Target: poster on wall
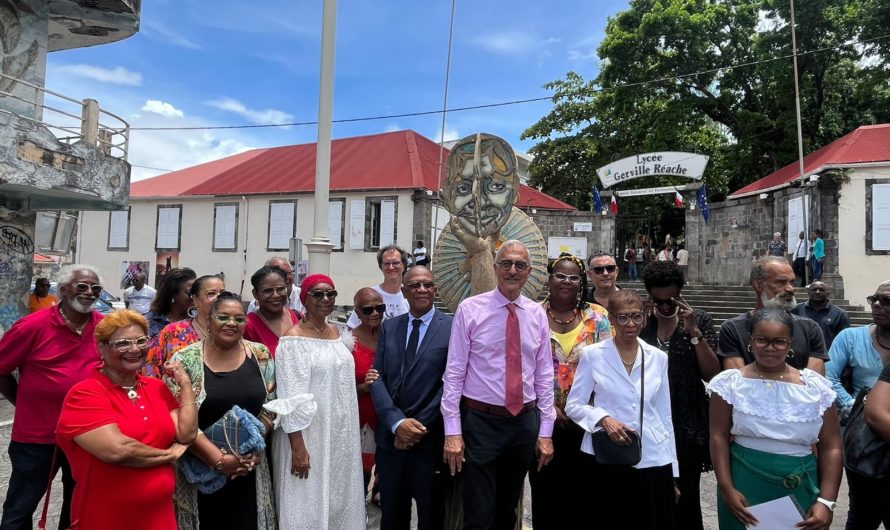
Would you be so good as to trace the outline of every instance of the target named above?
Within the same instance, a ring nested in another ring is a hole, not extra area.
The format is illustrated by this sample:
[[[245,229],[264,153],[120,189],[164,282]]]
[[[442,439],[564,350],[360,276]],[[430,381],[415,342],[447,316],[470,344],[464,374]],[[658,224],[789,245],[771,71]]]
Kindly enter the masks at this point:
[[[549,237],[547,240],[547,255],[548,259],[555,259],[559,257],[561,253],[566,252],[576,256],[587,256],[588,240],[583,237]]]
[[[146,279],[146,283],[148,283],[150,262],[146,261],[122,261],[120,288],[123,289],[133,286],[133,279],[137,274],[141,274]]]
[[[874,184],[872,190],[872,250],[890,250],[890,185],[886,184]]]
[[[801,231],[807,232],[804,218],[803,203],[803,198],[799,196],[788,200],[788,208],[787,231],[785,238],[786,243],[790,252],[792,252],[797,244],[798,240],[798,236]],[[809,212],[810,201],[808,195],[806,198],[807,211]],[[810,224],[812,224],[812,219],[805,219]],[[805,234],[807,241],[809,236]]]
[[[179,267],[179,251],[166,251],[156,253],[156,264],[155,287],[157,289],[169,270]]]

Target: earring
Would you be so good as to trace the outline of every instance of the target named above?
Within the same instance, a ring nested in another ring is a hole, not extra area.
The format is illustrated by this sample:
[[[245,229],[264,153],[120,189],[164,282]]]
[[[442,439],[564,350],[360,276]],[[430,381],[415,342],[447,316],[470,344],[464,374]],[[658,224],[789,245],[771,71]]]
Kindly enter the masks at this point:
[[[752,350],[752,348],[750,344],[747,346],[747,350],[749,353],[753,353]]]
[[[190,318],[194,319],[199,315],[198,310],[196,306],[192,306],[188,308],[187,313],[187,314]]]
[[[786,358],[790,359],[794,358],[795,353],[793,349],[794,348],[791,348],[788,353],[786,357]]]

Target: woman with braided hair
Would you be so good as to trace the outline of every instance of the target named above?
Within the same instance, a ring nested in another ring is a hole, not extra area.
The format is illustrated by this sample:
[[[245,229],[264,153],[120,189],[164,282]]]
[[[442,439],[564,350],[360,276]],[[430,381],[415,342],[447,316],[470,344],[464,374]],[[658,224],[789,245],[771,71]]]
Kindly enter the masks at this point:
[[[542,528],[569,525],[575,513],[565,507],[582,505],[584,494],[583,488],[578,487],[577,480],[583,462],[580,449],[584,431],[566,416],[564,409],[582,349],[586,346],[612,337],[609,322],[602,307],[586,303],[581,295],[587,291],[586,268],[582,259],[564,252],[548,266],[550,295],[542,304],[547,313],[551,332],[550,342],[554,367],[554,402],[557,418],[553,431],[554,457],[552,462],[538,471],[536,463],[531,466],[529,478],[532,489],[532,509],[533,525]],[[583,482],[588,482],[592,479],[587,476]]]

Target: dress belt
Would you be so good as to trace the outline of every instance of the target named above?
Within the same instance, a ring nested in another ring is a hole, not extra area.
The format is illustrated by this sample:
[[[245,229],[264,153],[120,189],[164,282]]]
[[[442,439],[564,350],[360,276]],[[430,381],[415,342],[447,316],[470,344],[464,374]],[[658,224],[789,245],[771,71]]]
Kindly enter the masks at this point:
[[[475,400],[464,396],[461,399],[461,403],[468,408],[474,410],[486,413],[491,415],[505,417],[511,417],[513,416],[504,406],[494,405]],[[537,400],[533,400],[524,404],[521,410],[516,416],[520,416],[536,408]]]

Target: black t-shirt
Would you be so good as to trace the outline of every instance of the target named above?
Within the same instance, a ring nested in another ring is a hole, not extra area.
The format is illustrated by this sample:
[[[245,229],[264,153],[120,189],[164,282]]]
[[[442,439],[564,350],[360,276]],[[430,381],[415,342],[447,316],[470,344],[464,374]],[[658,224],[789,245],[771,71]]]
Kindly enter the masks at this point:
[[[789,364],[799,369],[806,368],[810,357],[821,359],[827,362],[829,359],[821,329],[817,323],[807,318],[792,315],[795,321],[792,340],[793,358],[788,360]],[[753,354],[747,350],[750,343],[750,322],[752,315],[750,311],[727,320],[721,326],[719,337],[717,355],[723,357],[742,357],[747,365],[754,361]]]
[[[886,364],[888,365],[885,365],[879,377],[879,381],[882,381],[890,383],[890,363]]]

